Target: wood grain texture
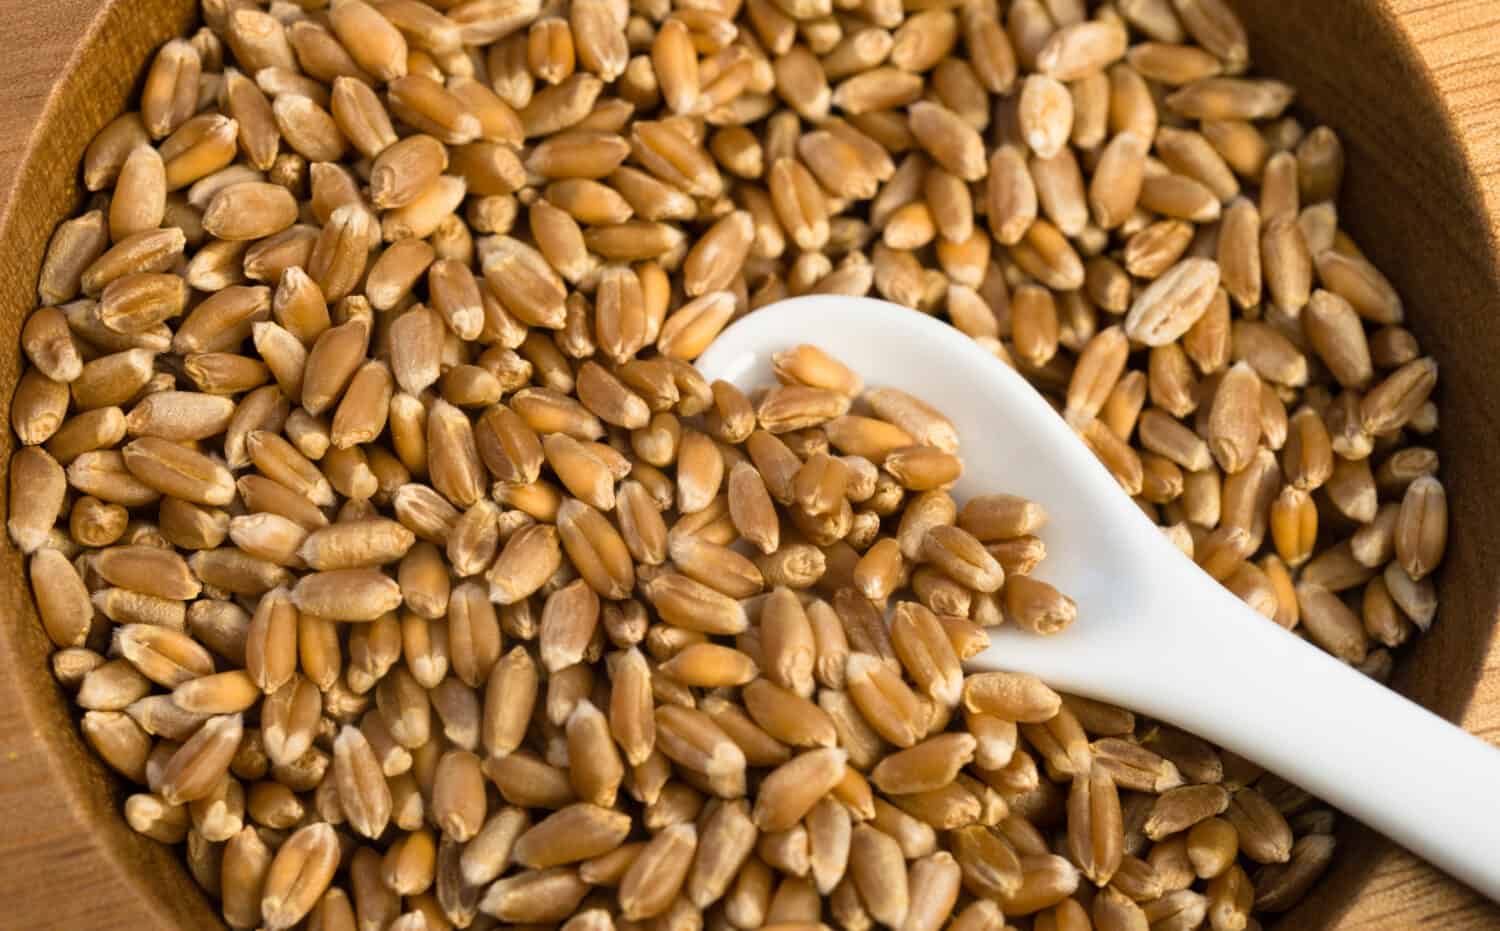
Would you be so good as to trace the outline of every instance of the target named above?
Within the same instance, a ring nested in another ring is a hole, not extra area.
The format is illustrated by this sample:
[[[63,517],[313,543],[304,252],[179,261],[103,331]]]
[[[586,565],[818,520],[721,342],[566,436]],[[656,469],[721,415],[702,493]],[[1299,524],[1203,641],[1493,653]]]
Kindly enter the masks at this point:
[[[0,164],[0,191],[8,191],[34,125],[50,92],[79,42],[84,26],[91,21],[103,5],[103,0],[50,0],[46,4],[23,0],[7,0],[0,4],[0,20],[17,43],[14,47],[28,49],[28,54],[7,56],[0,63],[0,87],[6,88],[0,100]]]
[[[1455,524],[1442,586],[1440,623],[1401,660],[1394,685],[1423,703],[1492,741],[1500,740],[1500,645],[1495,638],[1500,592],[1500,497],[1492,491],[1500,466],[1500,391],[1491,375],[1500,343],[1500,4],[1493,0],[1232,0],[1252,28],[1257,66],[1298,86],[1302,116],[1338,128],[1351,153],[1344,223],[1406,295],[1414,328],[1442,366],[1441,449]],[[209,928],[216,922],[171,853],[132,834],[119,816],[119,791],[84,748],[45,663],[49,651],[25,591],[20,557],[6,540],[0,547],[0,893],[0,928]],[[150,49],[190,21],[190,0],[0,0],[10,53],[0,60],[0,191],[6,194],[0,232],[0,344],[15,346],[20,322],[32,305],[37,266],[51,228],[77,204],[76,164],[91,134],[123,106]],[[1341,832],[1341,852],[1331,873],[1305,904],[1278,924],[1286,930],[1440,928],[1465,931],[1500,927],[1500,910],[1352,823]],[[18,370],[14,352],[0,353],[0,402],[7,406]],[[8,461],[13,439],[4,430],[0,461]]]

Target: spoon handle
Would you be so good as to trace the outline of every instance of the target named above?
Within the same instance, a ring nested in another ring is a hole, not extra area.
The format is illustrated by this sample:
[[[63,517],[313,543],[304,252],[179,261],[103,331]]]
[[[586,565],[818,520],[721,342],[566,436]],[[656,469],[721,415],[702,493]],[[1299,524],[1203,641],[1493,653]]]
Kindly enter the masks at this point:
[[[1225,690],[1212,702],[1231,717],[1222,736],[1205,735],[1224,744],[1243,743],[1243,738],[1231,741],[1229,730],[1253,728],[1253,759],[1385,835],[1490,898],[1500,900],[1500,861],[1490,854],[1500,837],[1500,809],[1493,792],[1500,783],[1500,751],[1352,668],[1274,628],[1254,637],[1228,636],[1214,637],[1223,657],[1230,657],[1238,672],[1229,680],[1239,694]]]
[[[1500,783],[1500,751],[1259,616],[1200,571],[1173,574],[1171,586],[1121,585],[1118,613],[1067,649],[1065,664],[1050,656],[1047,640],[998,629],[993,650],[980,658],[982,665],[1026,669],[1067,690],[1120,703],[1171,723],[1247,757],[1375,829],[1491,899],[1500,901],[1500,859],[1492,854],[1500,835],[1500,807],[1493,794]]]

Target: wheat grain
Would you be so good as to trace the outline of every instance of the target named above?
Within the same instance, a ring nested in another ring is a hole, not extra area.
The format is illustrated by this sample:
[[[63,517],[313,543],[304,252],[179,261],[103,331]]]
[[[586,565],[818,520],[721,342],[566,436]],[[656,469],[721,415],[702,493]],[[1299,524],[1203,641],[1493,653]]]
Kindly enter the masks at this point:
[[[873,293],[939,315],[1038,383],[1126,488],[1219,580],[1254,607],[1378,676],[1396,645],[1431,622],[1448,521],[1434,453],[1405,444],[1436,427],[1435,367],[1403,327],[1403,301],[1339,226],[1345,153],[1333,132],[1278,123],[1293,91],[1249,76],[1246,34],[1219,0],[1133,0],[1092,18],[1081,3],[1020,0],[1007,12],[755,0],[739,13],[593,0],[547,13],[528,0],[336,2],[322,20],[209,1],[200,33],[164,45],[148,68],[139,110],[108,125],[84,155],[85,186],[110,198],[58,228],[20,342],[30,366],[14,393],[11,533],[23,551],[58,674],[74,685],[87,739],[115,769],[149,785],[125,804],[137,830],[186,847],[195,877],[218,887],[231,925],[469,924],[479,911],[504,921],[611,927],[603,885],[629,919],[692,927],[716,902],[733,925],[816,923],[825,896],[841,925],[935,927],[969,890],[956,927],[999,927],[999,908],[1062,928],[1086,921],[1074,866],[1054,856],[1027,819],[1072,797],[1064,831],[1086,878],[1114,876],[1091,910],[1100,928],[1246,922],[1254,909],[1291,903],[1328,859],[1321,845],[1253,885],[1235,859],[1286,861],[1294,831],[1206,745],[1005,674],[962,675],[994,622],[1051,632],[1074,619],[1071,600],[1030,575],[1045,555],[1039,506],[998,494],[958,503],[945,491],[962,473],[954,424],[915,397],[871,387],[821,347],[797,346],[771,360],[780,384],[759,395],[700,378],[689,365],[737,314],[791,293]],[[357,836],[347,883],[322,878],[326,838]],[[868,829],[896,841],[889,870],[852,851]],[[630,842],[622,786],[657,840]],[[113,629],[121,655],[110,662],[83,647]],[[516,808],[492,809],[484,777]],[[1223,820],[1197,811],[1225,795]]]

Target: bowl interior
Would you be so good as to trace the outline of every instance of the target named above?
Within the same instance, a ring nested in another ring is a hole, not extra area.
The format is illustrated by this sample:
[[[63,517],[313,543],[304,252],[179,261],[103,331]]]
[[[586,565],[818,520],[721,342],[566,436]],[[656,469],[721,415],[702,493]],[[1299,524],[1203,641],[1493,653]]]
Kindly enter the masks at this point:
[[[1251,31],[1257,70],[1292,82],[1299,90],[1299,113],[1310,127],[1322,120],[1338,130],[1349,153],[1342,224],[1398,286],[1410,310],[1410,325],[1442,367],[1439,449],[1454,522],[1441,584],[1442,604],[1437,626],[1401,656],[1393,685],[1441,714],[1458,720],[1472,707],[1491,638],[1500,580],[1489,570],[1500,558],[1500,502],[1488,480],[1500,472],[1500,438],[1488,366],[1500,353],[1500,274],[1492,226],[1456,135],[1428,76],[1388,5],[1378,0],[1290,4],[1280,0],[1233,0]],[[15,613],[0,629],[0,706],[0,743],[13,748],[0,772],[0,810],[12,826],[0,842],[7,868],[0,872],[0,894],[52,927],[214,927],[218,921],[174,853],[130,831],[119,814],[122,792],[80,740],[66,700],[50,676],[49,645],[35,617],[20,556],[7,539],[0,541],[0,591]],[[196,4],[189,0],[112,0],[90,25],[36,129],[0,226],[0,342],[16,347],[21,323],[34,305],[37,271],[52,229],[81,203],[76,167],[92,134],[125,107],[151,50],[193,23]],[[1383,915],[1378,879],[1412,869],[1412,860],[1358,825],[1345,824],[1334,869],[1281,927],[1360,926]],[[0,402],[7,408],[20,370],[17,352],[0,353]],[[1472,893],[1453,888],[1442,906],[1477,909]],[[0,461],[8,461],[15,441],[7,429],[0,438]]]

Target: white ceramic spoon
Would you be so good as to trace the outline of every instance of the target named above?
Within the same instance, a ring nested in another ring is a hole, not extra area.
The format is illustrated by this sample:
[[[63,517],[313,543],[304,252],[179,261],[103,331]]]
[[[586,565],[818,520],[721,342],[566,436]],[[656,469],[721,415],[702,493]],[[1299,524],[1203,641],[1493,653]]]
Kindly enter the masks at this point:
[[[706,376],[750,387],[772,383],[771,353],[805,342],[824,348],[864,376],[868,384],[899,388],[930,402],[952,419],[960,433],[965,472],[954,490],[957,499],[998,491],[1023,495],[1044,504],[1050,519],[1042,534],[1048,553],[1037,574],[1077,600],[1079,621],[1057,636],[1042,638],[1006,626],[991,631],[994,646],[968,663],[970,668],[1028,671],[1062,690],[1122,705],[1166,721],[1247,757],[1360,820],[1491,898],[1500,901],[1500,752],[1266,620],[1206,575],[1148,520],[1054,410],[1021,376],[949,326],[909,309],[871,299],[823,296],[791,299],[758,311],[731,325],[696,363]]]

